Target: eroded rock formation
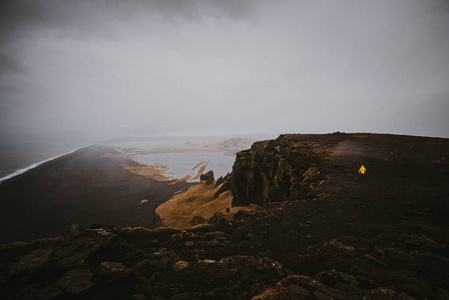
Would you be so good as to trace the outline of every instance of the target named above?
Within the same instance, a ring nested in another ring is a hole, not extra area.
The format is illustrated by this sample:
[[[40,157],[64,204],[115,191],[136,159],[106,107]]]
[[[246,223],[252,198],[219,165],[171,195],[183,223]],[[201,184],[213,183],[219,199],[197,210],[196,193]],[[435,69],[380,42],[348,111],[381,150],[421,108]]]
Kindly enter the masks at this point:
[[[232,178],[232,190],[234,198],[233,205],[240,206],[252,204],[261,205],[271,202],[283,201],[288,199],[293,196],[296,199],[302,199],[312,198],[316,196],[310,187],[321,182],[326,178],[321,173],[317,166],[322,158],[317,156],[310,142],[302,141],[299,135],[283,135],[275,140],[263,141],[254,143],[250,149],[237,153],[236,161],[233,167]]]
[[[214,172],[211,170],[207,171],[209,172],[200,175],[200,179],[201,181],[205,181],[207,185],[208,184],[212,184],[214,181]]]

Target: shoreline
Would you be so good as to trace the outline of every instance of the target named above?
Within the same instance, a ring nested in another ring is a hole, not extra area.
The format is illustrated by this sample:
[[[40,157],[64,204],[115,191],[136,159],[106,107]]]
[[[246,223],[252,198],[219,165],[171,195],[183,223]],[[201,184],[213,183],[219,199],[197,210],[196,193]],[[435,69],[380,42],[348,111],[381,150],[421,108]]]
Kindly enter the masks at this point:
[[[81,227],[88,228],[97,223],[102,224],[115,224],[125,227],[138,227],[155,228],[159,226],[160,218],[154,213],[157,207],[171,198],[174,193],[182,189],[194,185],[183,182],[179,183],[160,182],[133,173],[123,168],[121,164],[130,165],[134,162],[126,158],[109,159],[101,156],[107,152],[115,152],[113,148],[101,145],[91,145],[42,163],[28,171],[8,179],[0,184],[0,245],[17,241],[29,241],[40,238],[64,236],[71,224],[80,224]]]
[[[1,178],[0,179],[0,184],[8,180],[20,175],[24,174],[29,171],[38,167],[47,162],[52,161],[54,160],[73,153],[81,149],[96,145],[98,144],[89,144],[91,145],[82,146],[74,149],[66,153],[56,156],[50,158],[33,164],[27,167],[19,169],[12,173],[8,175]]]
[[[235,156],[227,153],[223,150],[211,149],[185,148],[179,147],[173,148],[169,147],[165,148],[163,152],[156,148],[144,147],[140,149],[114,146],[110,146],[118,153],[106,153],[102,156],[109,159],[127,159],[132,160],[135,164],[121,165],[125,169],[135,174],[140,175],[158,181],[199,183],[200,176],[206,169],[213,170],[216,177],[223,177],[232,171],[232,166],[235,161]],[[179,162],[170,163],[172,158],[165,156],[170,154],[184,155],[184,161],[188,161],[191,165],[186,165],[181,168],[175,168]],[[228,160],[229,166],[226,170],[222,167],[225,160]],[[152,159],[146,159],[145,156],[156,156]],[[200,157],[191,158],[192,155],[199,154]],[[224,156],[217,160],[216,155]],[[165,158],[158,156],[163,154]]]

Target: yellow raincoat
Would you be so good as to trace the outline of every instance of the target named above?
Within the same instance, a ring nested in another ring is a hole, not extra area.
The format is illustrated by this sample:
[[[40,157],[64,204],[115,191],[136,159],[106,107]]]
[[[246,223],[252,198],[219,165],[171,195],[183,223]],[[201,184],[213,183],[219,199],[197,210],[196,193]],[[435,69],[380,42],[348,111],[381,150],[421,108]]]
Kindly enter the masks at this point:
[[[361,175],[365,174],[366,170],[366,168],[362,165],[359,170],[359,174],[363,174]]]

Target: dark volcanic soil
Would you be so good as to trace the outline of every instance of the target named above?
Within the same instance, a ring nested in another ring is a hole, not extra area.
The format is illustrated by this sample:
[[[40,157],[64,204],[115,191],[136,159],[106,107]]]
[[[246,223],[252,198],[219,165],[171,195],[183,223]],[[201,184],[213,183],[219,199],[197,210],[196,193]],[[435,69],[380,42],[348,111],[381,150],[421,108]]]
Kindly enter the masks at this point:
[[[12,244],[0,248],[0,287],[3,298],[82,299],[377,299],[449,299],[449,163],[449,140],[388,135],[335,134],[331,135],[286,135],[272,141],[253,146],[251,150],[265,153],[255,166],[247,161],[240,161],[247,173],[236,177],[248,179],[248,186],[255,177],[251,170],[260,167],[269,174],[278,174],[282,179],[259,181],[259,188],[268,191],[256,200],[263,203],[257,211],[237,213],[231,221],[216,215],[207,224],[184,230],[160,229],[151,231],[141,228],[134,229],[102,225],[86,231],[73,226],[65,238],[41,240],[25,244]],[[277,194],[277,203],[264,196],[284,185],[290,179],[292,188],[288,195]],[[357,172],[362,163],[368,170],[362,178]],[[247,184],[240,182],[239,188],[244,189]]]
[[[0,245],[8,242],[19,241],[28,241],[38,238],[58,236],[64,235],[71,224],[76,223],[89,227],[95,223],[114,223],[123,226],[143,226],[152,228],[158,223],[158,219],[154,212],[155,208],[169,199],[174,192],[185,186],[185,184],[168,185],[168,183],[154,181],[131,173],[121,167],[120,163],[129,164],[133,162],[125,159],[115,160],[102,157],[105,152],[115,152],[112,148],[97,145],[81,149],[73,153],[46,163],[21,175],[4,182],[0,186]],[[151,201],[139,206],[140,201],[146,199]]]

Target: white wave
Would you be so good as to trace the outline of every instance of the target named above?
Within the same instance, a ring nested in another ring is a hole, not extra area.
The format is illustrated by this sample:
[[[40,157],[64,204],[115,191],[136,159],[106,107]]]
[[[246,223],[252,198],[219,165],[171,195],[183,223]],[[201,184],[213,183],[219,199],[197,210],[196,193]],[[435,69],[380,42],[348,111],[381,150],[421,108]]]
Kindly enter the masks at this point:
[[[0,178],[0,183],[1,183],[7,180],[22,174],[43,164],[47,162],[75,152],[76,151],[80,149],[88,147],[93,145],[92,143],[91,145],[83,146],[75,149],[69,152],[56,156],[40,162],[33,164],[32,165],[25,168],[20,169],[11,174],[6,176],[2,178]]]

